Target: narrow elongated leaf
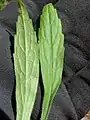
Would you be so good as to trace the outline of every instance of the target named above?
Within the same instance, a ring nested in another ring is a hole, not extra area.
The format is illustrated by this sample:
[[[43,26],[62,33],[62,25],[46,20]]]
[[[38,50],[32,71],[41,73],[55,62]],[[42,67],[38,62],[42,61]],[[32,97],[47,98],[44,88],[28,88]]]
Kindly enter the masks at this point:
[[[54,97],[55,97],[56,92],[58,88],[61,83],[63,67],[64,51],[64,36],[62,32],[62,28],[61,21],[58,17],[56,9],[55,9],[51,3],[47,5],[43,8],[43,9],[40,21],[39,38],[40,56],[41,69],[43,81],[44,89],[44,97],[43,101],[42,110],[41,120],[46,120]]]
[[[33,28],[31,19],[29,19],[29,16],[26,10],[26,9],[21,1],[21,0],[19,2],[20,11],[20,15],[18,16],[18,20],[16,28],[15,42],[14,49],[14,64],[15,68],[16,82],[16,95],[17,113],[17,120],[30,120],[30,118],[32,111],[36,95],[38,83],[39,71],[39,63],[38,52],[37,41],[36,34]]]

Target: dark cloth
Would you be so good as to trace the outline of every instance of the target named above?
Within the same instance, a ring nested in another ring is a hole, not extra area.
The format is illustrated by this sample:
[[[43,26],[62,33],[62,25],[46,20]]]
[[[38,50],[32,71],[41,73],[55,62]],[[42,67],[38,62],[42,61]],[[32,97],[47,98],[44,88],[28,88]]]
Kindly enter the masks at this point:
[[[65,55],[64,66],[62,83],[58,90],[56,95],[49,115],[48,120],[80,120],[90,109],[90,0],[61,0],[57,1],[53,0],[24,0],[24,2],[26,6],[30,16],[30,18],[32,18],[35,30],[37,30],[38,27],[39,17],[41,13],[42,7],[46,4],[52,1],[57,10],[58,14],[62,21],[64,36],[65,34]],[[13,0],[6,8],[1,11],[0,12],[0,120],[14,120],[15,118],[16,113],[15,92],[15,79],[13,63],[13,51],[15,28],[16,20],[17,22],[18,10],[17,3]],[[32,120],[37,120],[39,119],[39,115],[41,98],[41,94],[40,85],[39,85],[35,104],[32,115]]]

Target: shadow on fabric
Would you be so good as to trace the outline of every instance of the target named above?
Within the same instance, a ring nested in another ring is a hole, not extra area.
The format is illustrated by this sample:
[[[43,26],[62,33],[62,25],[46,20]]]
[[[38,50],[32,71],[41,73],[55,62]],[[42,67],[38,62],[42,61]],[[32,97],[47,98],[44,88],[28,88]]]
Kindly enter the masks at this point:
[[[2,119],[4,120],[12,120],[4,113],[5,112],[0,109],[0,119],[4,118]]]

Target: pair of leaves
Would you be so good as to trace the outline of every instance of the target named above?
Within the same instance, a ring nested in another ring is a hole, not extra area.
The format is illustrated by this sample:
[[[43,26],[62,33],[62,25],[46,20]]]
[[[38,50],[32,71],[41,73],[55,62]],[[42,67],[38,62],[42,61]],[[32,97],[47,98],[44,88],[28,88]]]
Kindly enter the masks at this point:
[[[14,61],[16,80],[16,93],[17,113],[17,120],[29,120],[31,115],[35,100],[37,90],[39,75],[39,60],[40,58],[41,69],[43,81],[44,89],[44,95],[42,109],[41,120],[46,120],[53,100],[55,96],[57,90],[61,82],[63,66],[64,50],[64,36],[62,33],[62,29],[61,22],[58,18],[56,10],[51,3],[45,6],[43,9],[40,21],[40,27],[38,37],[39,35],[39,43],[37,43],[37,39],[36,34],[33,28],[31,19],[29,19],[29,16],[26,9],[25,9],[24,5],[21,0],[19,0],[20,14],[18,17],[17,27],[17,31],[15,37],[15,44]],[[39,45],[39,50],[38,48]]]

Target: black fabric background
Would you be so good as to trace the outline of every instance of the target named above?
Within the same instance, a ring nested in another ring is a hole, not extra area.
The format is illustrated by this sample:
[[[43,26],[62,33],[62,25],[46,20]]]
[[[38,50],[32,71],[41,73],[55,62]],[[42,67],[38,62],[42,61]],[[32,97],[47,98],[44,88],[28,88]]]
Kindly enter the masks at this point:
[[[48,0],[24,0],[24,2],[26,6],[30,16],[33,19],[33,23],[36,30],[37,30],[38,25],[39,17],[41,13],[41,10],[44,5],[49,2],[53,2],[55,7],[56,7],[58,14],[62,21],[64,36],[65,34],[65,58],[64,65],[63,78],[62,83],[58,90],[51,109],[48,120],[80,120],[90,109],[90,0],[61,0],[57,1],[53,0],[52,1]],[[15,80],[13,64],[13,60],[12,56],[13,52],[13,45],[14,41],[13,37],[15,33],[15,26],[18,14],[17,4],[15,0],[13,0],[7,7],[0,12],[0,120],[14,120],[16,112],[15,111],[15,97],[14,92]],[[40,107],[41,95],[40,85],[39,84],[36,100],[34,109],[32,115],[32,120],[38,120],[39,111]]]

